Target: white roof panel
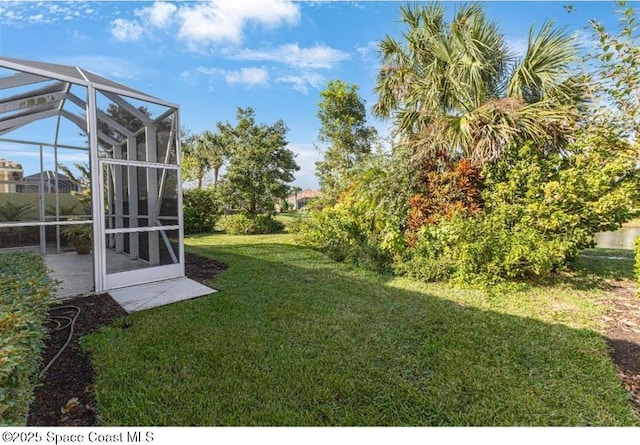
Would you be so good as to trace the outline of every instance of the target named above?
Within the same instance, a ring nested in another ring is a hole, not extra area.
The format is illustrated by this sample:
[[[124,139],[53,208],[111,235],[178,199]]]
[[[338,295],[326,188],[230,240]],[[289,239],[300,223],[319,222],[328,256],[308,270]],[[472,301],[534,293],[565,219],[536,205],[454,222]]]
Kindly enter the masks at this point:
[[[91,85],[98,90],[108,91],[125,96],[152,103],[174,108],[178,106],[106,78],[76,66],[72,66],[4,57],[0,57],[0,67],[28,73],[85,86]]]

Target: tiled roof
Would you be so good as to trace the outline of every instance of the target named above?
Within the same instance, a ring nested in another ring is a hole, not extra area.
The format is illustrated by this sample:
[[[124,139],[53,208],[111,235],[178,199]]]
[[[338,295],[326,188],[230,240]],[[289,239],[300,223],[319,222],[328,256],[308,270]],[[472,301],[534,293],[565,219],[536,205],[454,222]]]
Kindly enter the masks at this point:
[[[22,169],[21,165],[15,162],[1,158],[0,159],[0,168],[17,169]]]
[[[320,197],[321,193],[320,192],[313,189],[306,189],[296,194],[292,194],[287,197],[287,200],[293,200],[298,199],[298,200],[307,198],[311,198]]]
[[[51,171],[47,170],[47,171],[42,172],[44,179],[53,180],[54,180],[56,176],[56,172]],[[40,180],[41,173],[36,173],[31,175],[30,175],[23,178],[24,181],[27,181]],[[57,173],[58,178],[59,180],[63,180],[70,181],[70,178],[63,174],[59,173]]]

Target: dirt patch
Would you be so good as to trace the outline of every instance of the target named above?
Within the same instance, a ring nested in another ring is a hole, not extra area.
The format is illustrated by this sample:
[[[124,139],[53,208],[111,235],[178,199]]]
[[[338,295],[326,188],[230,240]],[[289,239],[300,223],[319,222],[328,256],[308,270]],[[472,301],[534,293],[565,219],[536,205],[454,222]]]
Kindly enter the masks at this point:
[[[616,281],[612,290],[613,302],[612,309],[603,318],[606,324],[606,336],[607,342],[611,349],[611,356],[625,388],[629,393],[634,411],[640,418],[640,299],[637,295],[636,286],[632,280]]]
[[[185,272],[188,277],[205,285],[208,285],[207,281],[228,267],[226,264],[212,258],[200,256],[189,252],[185,252]]]
[[[95,396],[93,389],[94,373],[89,356],[83,352],[79,344],[79,338],[128,315],[108,294],[85,297],[80,297],[64,301],[51,307],[47,328],[49,332],[43,356],[43,369],[47,365],[69,339],[71,325],[73,320],[73,331],[68,345],[60,355],[43,374],[41,380],[34,393],[35,398],[26,421],[31,426],[92,426],[97,424]],[[221,271],[227,268],[225,264],[213,259],[186,252],[185,257],[186,276],[203,284]]]

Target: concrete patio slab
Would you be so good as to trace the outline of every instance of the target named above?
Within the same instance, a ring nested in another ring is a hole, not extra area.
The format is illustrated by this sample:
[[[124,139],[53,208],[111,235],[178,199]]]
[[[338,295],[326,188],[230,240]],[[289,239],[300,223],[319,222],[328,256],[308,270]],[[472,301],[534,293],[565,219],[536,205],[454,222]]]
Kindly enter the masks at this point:
[[[60,254],[49,254],[44,256],[45,265],[50,272],[50,277],[58,281],[59,283],[55,297],[61,299],[90,294],[93,290],[93,260],[92,255],[79,255],[74,252],[68,252]]]
[[[74,251],[57,254],[48,254],[44,256],[45,264],[52,278],[58,280],[59,283],[55,297],[58,299],[64,299],[77,296],[87,295],[93,293],[93,254],[83,255],[79,255]],[[107,252],[107,264],[113,269],[121,272],[140,269],[148,266],[140,260],[131,260],[128,255],[116,253],[110,249]]]
[[[139,285],[108,291],[115,301],[119,303],[128,313],[131,313],[139,311],[199,297],[217,292],[217,291],[190,279],[186,278],[179,278]]]

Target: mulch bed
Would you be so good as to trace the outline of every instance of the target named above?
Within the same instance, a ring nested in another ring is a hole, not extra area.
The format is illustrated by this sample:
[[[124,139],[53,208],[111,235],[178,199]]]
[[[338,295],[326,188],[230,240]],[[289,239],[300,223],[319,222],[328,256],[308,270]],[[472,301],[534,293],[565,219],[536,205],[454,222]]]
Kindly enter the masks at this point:
[[[126,316],[126,312],[107,294],[70,299],[57,306],[75,305],[81,309],[77,319],[71,343],[44,375],[41,385],[36,388],[35,399],[28,417],[28,425],[51,426],[94,426],[97,421],[93,384],[94,374],[89,357],[79,347],[78,340],[85,335]],[[605,335],[613,362],[625,388],[629,393],[634,412],[640,417],[640,299],[636,294],[635,284],[631,281],[621,281],[615,283],[611,294],[614,298],[612,310],[603,319],[607,326]],[[187,276],[204,284],[209,279],[227,267],[223,262],[186,252],[185,259]],[[68,330],[53,331],[47,341],[42,363],[46,365],[68,338]],[[52,330],[57,325],[51,324]]]
[[[86,297],[77,297],[52,306],[50,313],[49,332],[43,357],[43,368],[54,357],[69,338],[69,328],[56,330],[60,323],[64,326],[70,319],[55,318],[60,316],[73,318],[77,310],[63,308],[77,306],[80,310],[75,321],[73,335],[67,347],[42,376],[41,382],[34,392],[35,400],[31,407],[27,420],[29,426],[92,426],[97,424],[95,396],[93,388],[94,373],[89,356],[83,352],[79,344],[79,338],[128,315],[107,293]],[[225,264],[213,259],[185,252],[186,276],[205,285],[207,280],[226,268]]]
[[[614,299],[612,309],[603,318],[607,326],[606,333],[606,339],[609,346],[612,359],[624,386],[630,396],[633,409],[636,415],[640,417],[640,299],[636,293],[635,283],[629,280],[615,282],[612,294]]]
[[[208,280],[228,267],[226,264],[209,257],[205,257],[188,252],[185,252],[185,270],[187,277],[206,285]]]
[[[127,315],[126,311],[119,306],[107,293],[88,297],[78,297],[53,306],[50,312],[51,317],[63,313],[74,314],[73,310],[67,311],[59,308],[75,306],[81,309],[75,324],[72,339],[68,346],[42,377],[41,383],[35,390],[35,399],[27,419],[28,425],[47,426],[84,426],[96,424],[96,409],[93,388],[94,373],[89,357],[81,349],[78,342],[81,337]],[[56,323],[49,321],[50,335],[47,340],[43,360],[45,366],[53,358],[68,339],[69,328],[55,331]]]

